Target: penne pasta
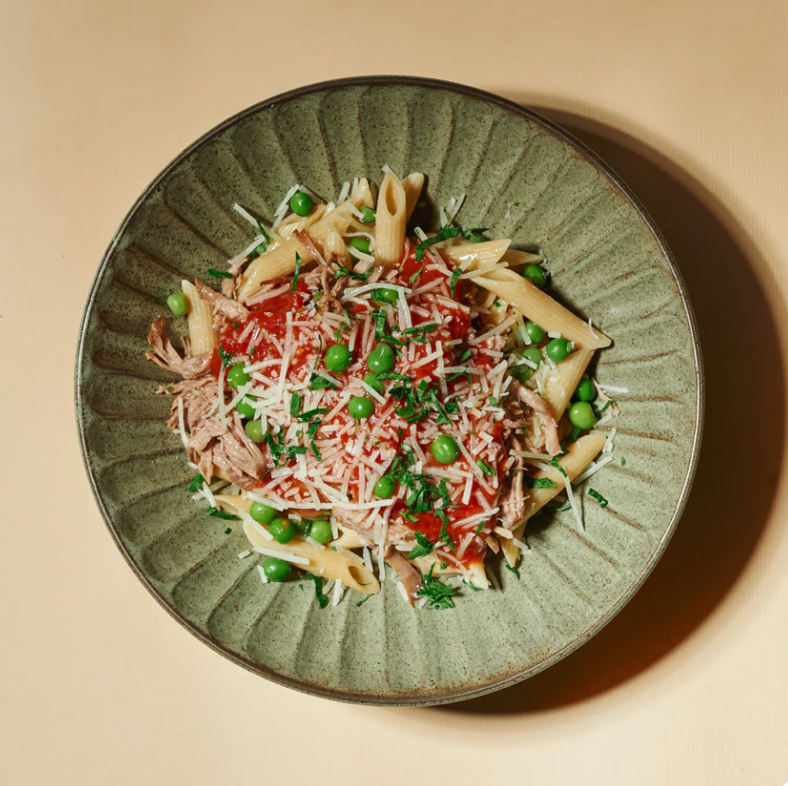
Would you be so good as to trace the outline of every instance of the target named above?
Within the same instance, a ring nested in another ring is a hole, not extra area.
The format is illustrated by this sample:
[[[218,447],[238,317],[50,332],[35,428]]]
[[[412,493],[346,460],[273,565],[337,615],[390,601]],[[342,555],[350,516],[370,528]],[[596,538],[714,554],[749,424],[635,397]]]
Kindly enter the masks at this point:
[[[285,219],[277,226],[276,231],[281,237],[285,239],[289,238],[297,231],[306,230],[326,216],[326,204],[318,204],[308,216],[302,217],[293,213]]]
[[[406,205],[406,222],[410,219],[416,206],[423,187],[425,178],[423,174],[415,172],[410,174],[402,180],[402,185],[405,193]]]
[[[402,182],[392,173],[387,173],[382,182],[378,198],[376,213],[376,261],[384,267],[393,267],[399,263],[405,239],[405,232],[407,219],[406,212],[406,197]]]
[[[345,586],[365,594],[376,594],[381,590],[377,577],[365,567],[363,559],[347,551],[335,551],[329,548],[319,549],[300,539],[295,539],[286,544],[279,543],[275,540],[267,540],[249,521],[244,521],[243,527],[245,535],[253,547],[289,555],[308,560],[307,564],[297,563],[307,572],[328,579],[339,581]]]
[[[441,248],[441,254],[465,270],[469,271],[490,266],[504,259],[511,241],[506,239],[475,243],[465,242],[446,246]]]
[[[504,255],[502,261],[506,262],[509,268],[515,268],[531,264],[537,264],[543,261],[542,255],[512,249],[508,249]]]
[[[606,441],[606,435],[592,433],[584,436],[568,447],[567,452],[558,462],[571,482],[584,471],[601,451]],[[540,470],[533,475],[534,478],[547,478],[557,484],[555,488],[547,488],[531,489],[528,493],[521,521],[512,530],[515,539],[520,539],[528,519],[536,513],[565,488],[563,476],[557,468],[548,471]],[[505,539],[500,543],[509,565],[515,566],[520,550],[512,540]]]
[[[588,349],[579,349],[571,354],[566,360],[556,365],[556,373],[547,379],[542,397],[547,401],[556,420],[560,420],[595,351]]]
[[[610,339],[592,328],[586,323],[522,276],[510,270],[502,269],[474,279],[474,283],[494,293],[517,309],[525,316],[539,325],[546,331],[557,332],[574,343],[576,348],[596,349],[607,347],[611,343]]]
[[[217,339],[213,324],[212,312],[208,303],[204,302],[194,284],[188,281],[182,280],[182,290],[188,303],[187,318],[192,355],[196,356],[213,351],[217,343]]]
[[[375,197],[373,187],[366,178],[361,178],[358,183],[356,188],[351,195],[351,200],[357,208],[364,206],[374,209],[375,203]]]

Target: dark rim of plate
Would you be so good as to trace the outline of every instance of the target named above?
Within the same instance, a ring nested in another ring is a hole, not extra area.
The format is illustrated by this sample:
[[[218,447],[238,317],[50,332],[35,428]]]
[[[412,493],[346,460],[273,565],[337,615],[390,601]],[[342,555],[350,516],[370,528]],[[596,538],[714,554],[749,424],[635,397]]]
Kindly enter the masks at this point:
[[[146,188],[126,215],[107,248],[92,284],[81,322],[76,355],[75,382],[76,417],[83,459],[93,493],[105,522],[117,546],[136,575],[158,602],[180,623],[199,639],[216,651],[245,668],[277,683],[312,695],[352,703],[391,706],[432,706],[476,698],[522,681],[544,670],[567,656],[597,633],[619,613],[643,584],[663,554],[683,513],[697,466],[702,437],[704,406],[704,373],[697,323],[681,272],[662,234],[640,201],[618,175],[593,151],[558,125],[535,112],[507,99],[476,88],[431,78],[387,76],[349,77],[322,82],[292,90],[260,102],[232,116],[204,134],[169,163]],[[432,694],[419,692],[392,694],[356,692],[330,688],[286,676],[230,651],[222,644],[187,620],[161,596],[126,549],[104,503],[90,460],[90,453],[83,414],[84,401],[82,392],[84,347],[89,320],[98,290],[119,240],[135,213],[165,178],[185,159],[201,146],[239,121],[264,109],[317,92],[352,87],[372,87],[377,86],[412,86],[446,91],[492,104],[536,123],[564,142],[605,175],[621,194],[636,210],[650,230],[670,267],[691,333],[696,379],[695,424],[689,463],[675,510],[664,535],[638,577],[622,595],[608,613],[591,625],[567,645],[533,666],[479,685],[463,686]]]

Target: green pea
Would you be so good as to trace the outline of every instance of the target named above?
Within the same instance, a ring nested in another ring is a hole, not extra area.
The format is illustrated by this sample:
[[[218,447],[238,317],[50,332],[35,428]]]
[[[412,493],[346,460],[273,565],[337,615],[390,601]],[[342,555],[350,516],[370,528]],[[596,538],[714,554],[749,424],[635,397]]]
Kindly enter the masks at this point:
[[[352,361],[352,356],[350,351],[347,346],[340,344],[335,344],[328,348],[325,357],[325,365],[329,370],[337,373],[342,372],[348,368]]]
[[[513,367],[512,372],[512,376],[522,382],[530,378],[536,370],[527,364],[523,363]],[[538,367],[542,361],[542,355],[540,350],[536,347],[528,347],[521,352],[522,357],[530,361]]]
[[[290,198],[290,209],[297,215],[303,217],[308,216],[312,211],[314,207],[314,202],[310,195],[304,192],[298,191]]]
[[[547,355],[553,362],[558,363],[562,362],[567,359],[570,353],[570,342],[564,338],[557,338],[549,341],[545,348],[545,352]]]
[[[534,263],[530,265],[526,266],[522,273],[523,276],[540,289],[545,287],[547,282],[545,274],[542,268]]]
[[[256,399],[250,396],[246,396],[236,404],[236,409],[242,417],[249,418],[253,418],[256,413],[256,409],[254,408],[253,403]]]
[[[460,450],[456,441],[451,435],[441,435],[431,442],[431,451],[434,458],[439,462],[443,464],[449,464],[454,462],[460,455]]]
[[[171,311],[176,316],[181,316],[186,314],[188,309],[188,303],[184,293],[172,293],[167,299],[167,304]]]
[[[530,321],[525,323],[525,331],[532,342],[539,343],[544,339],[545,333],[541,327]]]
[[[292,519],[291,522],[296,531],[302,536],[305,536],[308,532],[311,524],[310,520],[306,519]]]
[[[368,254],[370,251],[370,240],[365,237],[354,237],[350,239],[348,245],[351,247],[356,249],[364,254]]]
[[[579,429],[586,430],[592,428],[596,420],[592,407],[588,402],[580,401],[572,405],[568,413],[570,422]]]
[[[244,363],[235,363],[229,370],[226,378],[229,385],[234,388],[237,388],[244,385],[250,381],[250,377],[244,370]]]
[[[586,402],[592,402],[596,397],[596,390],[593,382],[589,378],[584,378],[578,385],[575,392],[575,397],[581,401]]]
[[[376,219],[376,214],[374,210],[366,206],[362,206],[360,209],[362,216],[361,222],[365,224],[370,224],[375,223]]]
[[[258,419],[256,420],[249,420],[245,425],[244,429],[247,436],[252,442],[259,443],[263,442],[265,436],[262,421]]]
[[[398,302],[399,296],[397,291],[389,288],[374,290],[373,292],[373,296],[377,301],[381,301],[389,304],[394,305]]]
[[[325,544],[331,541],[333,537],[332,527],[329,521],[325,520],[317,520],[312,522],[308,532],[308,536],[320,543]]]
[[[277,516],[277,511],[272,507],[264,503],[254,501],[250,508],[250,514],[253,519],[259,523],[270,524]]]
[[[263,570],[268,580],[278,582],[287,580],[290,577],[292,569],[290,564],[284,560],[277,558],[268,558],[263,564]]]
[[[385,391],[385,385],[383,381],[378,378],[377,374],[373,373],[369,373],[364,376],[363,381],[373,390],[382,395]]]
[[[270,523],[269,530],[276,541],[282,544],[289,543],[295,535],[295,530],[289,519],[283,518],[276,518]]]
[[[355,396],[349,399],[347,406],[348,411],[352,418],[357,420],[369,418],[373,414],[375,407],[374,401],[366,397]]]
[[[367,362],[370,371],[377,373],[384,373],[389,372],[394,368],[395,362],[395,354],[393,349],[389,344],[381,343],[376,346],[369,355]]]
[[[266,505],[265,502],[253,502],[251,507],[249,509],[249,515],[256,521],[258,521],[262,524],[270,524],[276,517],[276,510],[269,505]]]
[[[374,492],[377,497],[381,499],[388,499],[395,493],[396,487],[396,483],[390,475],[384,475],[379,478],[374,487]]]

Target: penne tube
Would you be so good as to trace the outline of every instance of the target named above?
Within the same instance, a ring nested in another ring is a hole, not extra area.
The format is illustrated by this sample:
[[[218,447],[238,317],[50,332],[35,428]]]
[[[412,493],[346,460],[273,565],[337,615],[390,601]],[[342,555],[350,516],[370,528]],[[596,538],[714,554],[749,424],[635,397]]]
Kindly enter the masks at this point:
[[[305,230],[312,226],[322,219],[326,214],[326,204],[318,204],[307,217],[301,217],[294,213],[291,214],[278,225],[275,231],[283,238],[290,238],[296,231]]]
[[[389,172],[385,175],[379,192],[376,213],[376,249],[375,254],[376,262],[385,267],[395,267],[399,263],[405,239],[406,218],[406,198],[404,189],[399,179],[394,174]]]
[[[402,185],[405,193],[406,203],[406,222],[410,219],[416,206],[423,187],[425,178],[422,173],[414,172],[402,179]]]
[[[213,318],[210,306],[201,298],[195,285],[187,280],[182,280],[182,290],[188,302],[187,318],[192,357],[213,351],[217,343],[217,339],[213,325]]]
[[[494,293],[517,309],[530,320],[535,322],[548,332],[556,331],[574,343],[576,348],[597,349],[609,346],[611,342],[609,338],[591,328],[588,324],[568,310],[525,278],[513,271],[506,269],[500,269],[474,279],[474,283]]]
[[[511,241],[507,239],[503,239],[474,243],[460,243],[453,245],[445,245],[440,248],[440,252],[443,257],[452,261],[456,266],[460,266],[466,271],[474,270],[495,264],[505,258]]]
[[[361,178],[356,188],[351,195],[351,200],[357,208],[364,206],[374,209],[375,203],[375,197],[373,187],[366,178]]]
[[[341,235],[337,232],[332,230],[327,234],[325,243],[327,254],[335,259],[346,268],[351,261],[347,246]]]
[[[505,261],[510,268],[515,268],[531,264],[537,264],[543,261],[542,255],[510,249],[503,255],[503,261]]]
[[[295,254],[298,253],[304,264],[314,261],[311,254],[294,236],[280,240],[274,240],[265,253],[253,260],[239,278],[238,300],[243,303],[259,290],[265,282],[293,273],[295,269]],[[329,233],[337,232],[341,235],[351,227],[359,226],[364,227],[353,215],[349,208],[356,205],[354,200],[348,200],[331,211],[322,213],[322,219],[310,225],[307,230],[310,237],[319,247],[325,246]]]
[[[542,396],[548,403],[556,420],[560,420],[594,353],[594,350],[586,349],[581,349],[574,352],[564,361],[556,365],[557,373],[547,379]]]
[[[239,495],[215,495],[216,502],[226,511],[238,515],[242,513],[244,533],[252,546],[289,555],[293,555],[300,560],[308,559],[308,565],[297,561],[296,565],[306,571],[325,578],[341,581],[345,586],[366,594],[373,594],[379,592],[380,586],[375,576],[367,570],[361,557],[346,551],[335,551],[328,547],[321,550],[300,539],[295,539],[286,544],[282,544],[273,539],[266,538],[258,529],[268,529],[263,525],[252,521],[248,515],[252,502],[249,498]],[[338,540],[332,545],[339,546]],[[343,549],[350,548],[344,544]]]
[[[601,451],[606,441],[606,435],[591,433],[582,437],[567,448],[567,453],[558,462],[571,482],[582,473]],[[536,513],[565,488],[563,477],[557,468],[551,468],[550,472],[541,470],[534,475],[535,478],[548,478],[557,484],[555,488],[530,489],[526,498],[523,515],[520,521],[512,530],[515,539],[520,539],[528,519]],[[511,567],[515,565],[519,556],[519,548],[511,540],[503,539],[500,544],[507,560]]]

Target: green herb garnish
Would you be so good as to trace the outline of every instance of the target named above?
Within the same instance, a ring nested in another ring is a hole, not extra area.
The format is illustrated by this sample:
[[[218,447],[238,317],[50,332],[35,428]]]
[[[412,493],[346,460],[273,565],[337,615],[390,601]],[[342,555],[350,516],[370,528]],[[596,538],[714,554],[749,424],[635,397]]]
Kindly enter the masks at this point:
[[[420,242],[415,248],[415,259],[420,262],[424,260],[424,253],[427,248],[442,242],[450,238],[459,236],[461,232],[460,228],[446,226],[442,228],[439,232],[432,237]]]
[[[300,393],[297,392],[292,394],[290,402],[290,416],[298,418],[302,404],[302,397]]]
[[[450,291],[453,298],[455,297],[455,288],[463,272],[461,268],[457,267],[453,272],[450,281]]]
[[[413,284],[424,270],[423,266],[420,268],[414,273],[409,277],[409,283]]]
[[[219,271],[212,268],[208,268],[207,273],[210,276],[219,278],[223,278],[232,280],[233,276],[230,272]]]
[[[222,519],[229,520],[234,520],[238,517],[220,510],[215,507],[210,507],[208,511],[209,515]]]
[[[486,463],[482,459],[478,459],[477,464],[481,469],[485,476],[489,477],[495,475],[495,470]]]
[[[353,278],[362,282],[366,282],[373,269],[371,269],[361,272],[356,272],[352,269],[348,269],[338,264],[337,265],[337,269],[334,274],[336,279],[346,276]]]
[[[295,258],[295,265],[294,276],[291,284],[290,291],[291,293],[296,291],[297,284],[300,272],[302,261],[300,255],[296,251]]]
[[[322,592],[323,584],[323,579],[320,577],[313,574],[306,574],[305,578],[311,579],[314,583],[315,587],[315,595],[320,609],[324,609],[328,604],[328,597]]]
[[[550,479],[545,477],[539,478],[534,478],[526,475],[525,479],[527,487],[532,489],[553,488],[557,488],[557,483]]]
[[[372,595],[366,595],[364,598],[356,603],[356,606],[359,607],[367,601],[368,601],[371,596]]]
[[[218,348],[220,357],[222,364],[222,366],[226,368],[231,362],[233,357],[233,353],[227,352],[219,343]]]
[[[456,591],[454,587],[445,584],[433,577],[433,573],[435,565],[434,562],[427,575],[422,577],[421,585],[416,594],[421,597],[427,598],[427,608],[433,608],[437,609],[446,608],[454,608],[454,602],[452,598]]]
[[[603,496],[593,489],[589,489],[588,495],[594,499],[598,502],[601,508],[604,508],[608,506],[608,500],[603,497]]]
[[[201,486],[204,481],[204,479],[202,475],[198,473],[194,477],[187,488],[188,492],[196,492]]]
[[[507,563],[503,563],[505,564],[505,568],[512,572],[518,579],[520,578],[520,574],[517,568],[511,566]]]
[[[435,547],[426,537],[422,532],[416,530],[415,535],[418,545],[413,548],[407,555],[407,559],[411,560],[428,555],[433,551]]]

